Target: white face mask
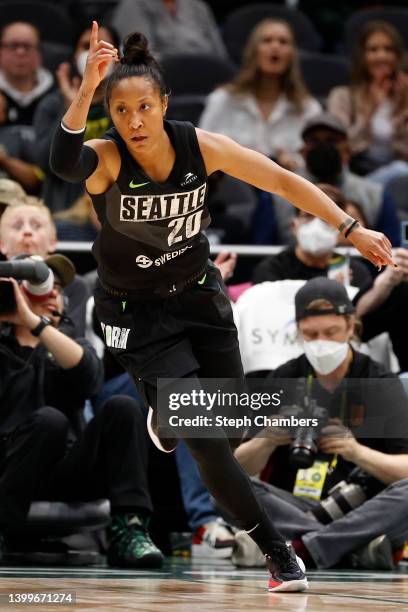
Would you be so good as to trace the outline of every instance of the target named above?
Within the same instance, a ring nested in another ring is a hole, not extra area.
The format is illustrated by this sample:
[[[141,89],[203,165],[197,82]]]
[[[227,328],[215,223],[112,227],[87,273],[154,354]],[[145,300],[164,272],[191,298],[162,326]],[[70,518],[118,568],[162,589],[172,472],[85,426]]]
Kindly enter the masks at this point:
[[[329,374],[339,367],[346,358],[348,353],[349,346],[349,342],[339,342],[324,340],[313,340],[315,341],[304,342],[304,348],[307,359],[317,373],[324,375]]]
[[[337,240],[337,230],[333,228],[319,218],[316,218],[311,221],[300,225],[297,234],[297,239],[300,247],[306,252],[315,255],[321,255],[330,252],[335,247]]]
[[[79,74],[82,76],[84,75],[85,68],[88,55],[88,51],[83,51],[77,55],[76,60],[76,66]]]
[[[76,66],[79,74],[83,77],[85,70],[88,55],[88,51],[82,51],[77,55],[76,60]],[[107,73],[105,77],[106,78],[113,72],[114,64],[113,62],[109,65]]]

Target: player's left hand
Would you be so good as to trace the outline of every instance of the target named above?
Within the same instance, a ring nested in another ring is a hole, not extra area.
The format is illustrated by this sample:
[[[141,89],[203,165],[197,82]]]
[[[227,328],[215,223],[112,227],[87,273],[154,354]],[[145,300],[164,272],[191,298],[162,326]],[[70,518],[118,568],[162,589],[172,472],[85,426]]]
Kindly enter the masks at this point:
[[[346,460],[356,464],[359,453],[362,448],[362,446],[356,439],[350,429],[344,426],[339,419],[331,419],[328,425],[321,430],[318,444],[321,451],[328,454],[338,454]]]
[[[392,255],[392,246],[388,238],[382,233],[359,226],[347,236],[349,240],[361,254],[377,267],[381,267],[386,265],[397,266]]]

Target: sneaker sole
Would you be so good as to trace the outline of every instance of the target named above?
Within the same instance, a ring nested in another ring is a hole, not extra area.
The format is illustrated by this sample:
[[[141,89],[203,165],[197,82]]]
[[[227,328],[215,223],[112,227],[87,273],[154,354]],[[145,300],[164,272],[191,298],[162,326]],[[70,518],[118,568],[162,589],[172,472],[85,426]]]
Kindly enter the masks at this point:
[[[197,558],[230,558],[232,554],[232,546],[228,547],[221,548],[217,548],[213,547],[206,543],[200,544],[193,544],[191,549],[192,557]]]
[[[277,592],[281,591],[292,592],[300,592],[304,591],[308,589],[308,581],[306,576],[302,579],[283,582],[275,587],[268,587],[268,592]],[[303,573],[306,569],[303,561],[300,557],[296,555],[296,559],[299,566]]]
[[[172,449],[168,450],[163,447],[159,438],[155,433],[152,426],[152,421],[153,411],[151,407],[149,406],[148,414],[147,419],[147,430],[150,437],[154,445],[161,451],[168,454],[169,453],[174,452],[176,446]]]
[[[268,592],[277,592],[281,591],[292,592],[299,592],[307,590],[309,585],[308,584],[307,577],[303,579],[284,582],[279,585],[275,587],[268,587]]]

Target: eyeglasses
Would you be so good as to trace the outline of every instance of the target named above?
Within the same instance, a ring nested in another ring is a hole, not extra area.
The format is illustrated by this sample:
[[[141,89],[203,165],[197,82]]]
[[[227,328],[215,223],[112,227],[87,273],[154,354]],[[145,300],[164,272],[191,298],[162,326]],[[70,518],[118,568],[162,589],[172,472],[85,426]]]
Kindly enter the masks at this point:
[[[27,53],[31,53],[38,50],[39,49],[38,45],[28,43],[20,42],[11,42],[7,43],[2,43],[1,46],[4,49],[12,52],[16,52],[19,48],[23,50]]]

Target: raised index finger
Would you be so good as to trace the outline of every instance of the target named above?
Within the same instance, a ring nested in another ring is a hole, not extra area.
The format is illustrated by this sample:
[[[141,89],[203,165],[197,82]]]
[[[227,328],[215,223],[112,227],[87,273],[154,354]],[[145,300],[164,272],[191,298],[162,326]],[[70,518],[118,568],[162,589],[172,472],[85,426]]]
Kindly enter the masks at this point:
[[[90,51],[94,51],[96,49],[98,41],[98,24],[96,21],[92,21],[92,26],[90,38],[90,44],[89,49]]]

